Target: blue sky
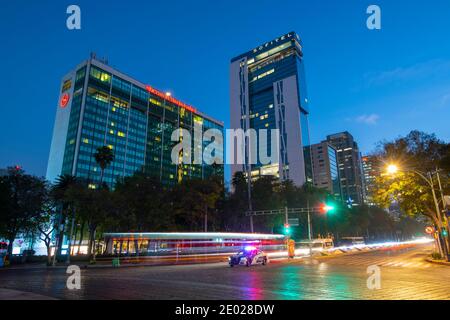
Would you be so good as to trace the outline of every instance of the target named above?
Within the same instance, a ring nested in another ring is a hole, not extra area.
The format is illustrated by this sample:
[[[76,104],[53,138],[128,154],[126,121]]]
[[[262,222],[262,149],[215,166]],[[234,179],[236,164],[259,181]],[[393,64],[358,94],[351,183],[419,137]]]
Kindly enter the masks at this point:
[[[0,123],[2,130],[0,137],[0,168],[19,163],[27,171],[39,175],[45,174],[61,77],[89,55],[91,51],[108,58],[110,65],[129,75],[164,91],[169,90],[176,97],[229,124],[228,76],[230,59],[235,56],[289,31],[296,31],[303,40],[307,82],[311,109],[310,128],[312,142],[319,142],[328,134],[346,130],[352,133],[364,153],[370,152],[378,141],[404,135],[413,129],[436,133],[442,139],[450,141],[450,42],[448,36],[450,28],[450,2],[445,0],[415,1],[398,0],[296,1],[194,1],[30,1],[3,1],[0,5],[1,70],[0,85]],[[81,31],[71,31],[66,28],[66,7],[75,3],[81,7]],[[372,3],[381,7],[382,30],[366,29],[366,9]]]

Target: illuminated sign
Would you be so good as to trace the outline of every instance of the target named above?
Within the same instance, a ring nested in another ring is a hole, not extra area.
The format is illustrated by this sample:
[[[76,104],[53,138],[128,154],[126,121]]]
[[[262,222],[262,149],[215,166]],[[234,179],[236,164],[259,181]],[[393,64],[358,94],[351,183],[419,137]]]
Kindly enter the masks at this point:
[[[67,105],[70,99],[70,97],[68,93],[64,93],[66,94],[63,94],[60,100],[60,106],[61,108],[65,108]]]
[[[295,35],[295,36],[299,42],[300,40],[300,39],[298,35],[294,33],[289,33],[287,34],[282,36],[264,44],[254,49],[253,48],[253,53],[255,53],[264,49],[272,45],[285,40],[291,38]]]
[[[62,90],[62,92],[66,91],[70,89],[72,84],[71,80],[69,79],[70,80],[66,80],[63,85]]]
[[[146,90],[152,94],[153,94],[170,102],[185,109],[194,113],[197,113],[197,110],[193,107],[186,104],[174,98],[169,95],[165,94],[164,93],[159,91],[148,85],[146,85]]]

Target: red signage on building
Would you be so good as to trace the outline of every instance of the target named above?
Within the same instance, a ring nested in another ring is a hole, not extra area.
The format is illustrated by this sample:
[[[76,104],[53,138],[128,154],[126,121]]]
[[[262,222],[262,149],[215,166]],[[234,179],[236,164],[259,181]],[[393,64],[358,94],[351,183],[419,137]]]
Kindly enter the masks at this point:
[[[175,104],[185,109],[194,113],[197,113],[197,110],[193,107],[186,104],[174,98],[159,91],[148,85],[146,85],[146,90],[151,93],[161,98],[165,99],[170,102]]]
[[[60,102],[60,106],[61,108],[65,108],[67,105],[70,99],[70,97],[68,93],[64,93],[61,98]]]

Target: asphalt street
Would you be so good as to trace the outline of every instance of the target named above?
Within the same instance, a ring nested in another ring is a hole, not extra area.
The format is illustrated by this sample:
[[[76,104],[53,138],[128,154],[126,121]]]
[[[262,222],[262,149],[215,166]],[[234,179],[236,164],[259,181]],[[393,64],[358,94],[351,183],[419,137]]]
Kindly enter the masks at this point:
[[[425,259],[432,249],[429,245],[421,245],[413,248],[392,250],[375,251],[334,257],[297,259],[292,261],[277,261],[266,266],[238,267],[231,268],[225,263],[213,263],[192,265],[161,266],[116,268],[90,268],[81,270],[81,289],[68,290],[66,286],[68,275],[64,268],[49,269],[41,268],[0,269],[0,288],[17,290],[59,299],[243,299],[450,299],[450,291],[448,287],[450,280],[450,267],[428,263]],[[379,266],[381,278],[381,289],[367,289],[368,266]]]

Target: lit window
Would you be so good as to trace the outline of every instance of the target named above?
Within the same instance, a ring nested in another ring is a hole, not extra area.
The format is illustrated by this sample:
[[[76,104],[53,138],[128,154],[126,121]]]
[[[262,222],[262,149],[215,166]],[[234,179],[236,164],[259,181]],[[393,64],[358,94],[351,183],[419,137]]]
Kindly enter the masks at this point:
[[[112,151],[113,147],[112,145],[108,145],[108,149],[109,147]]]
[[[103,82],[109,82],[110,78],[110,75],[105,73],[102,73],[100,77],[100,80]]]
[[[89,142],[90,141],[86,138],[84,138],[83,141],[83,143],[88,144]]]
[[[120,131],[118,131],[117,135],[121,137],[125,137],[125,133],[124,133]]]
[[[151,103],[156,105],[161,106],[162,103],[161,102],[156,100],[157,99],[150,98],[149,100]]]
[[[109,132],[110,134],[114,134],[114,130],[110,130]]]

